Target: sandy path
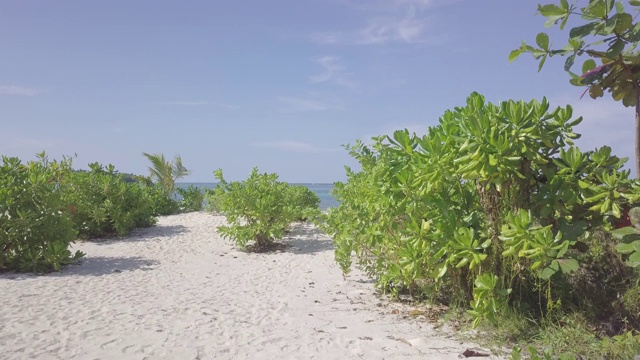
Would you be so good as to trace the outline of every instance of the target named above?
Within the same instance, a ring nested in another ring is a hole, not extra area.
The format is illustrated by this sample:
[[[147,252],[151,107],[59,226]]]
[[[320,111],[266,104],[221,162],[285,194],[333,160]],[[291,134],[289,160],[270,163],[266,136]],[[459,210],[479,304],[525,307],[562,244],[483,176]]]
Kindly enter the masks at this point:
[[[157,227],[137,231],[128,238],[94,243],[79,243],[74,246],[88,254],[83,263],[66,268],[60,273],[41,276],[6,274],[0,277],[0,359],[345,359],[458,359],[457,354],[474,344],[462,344],[452,338],[436,334],[427,322],[408,319],[390,313],[390,308],[376,306],[380,302],[373,294],[373,285],[357,272],[344,279],[334,261],[331,240],[308,225],[297,225],[286,242],[294,246],[283,252],[268,254],[246,254],[233,249],[229,241],[221,239],[215,230],[225,219],[200,212],[159,218]]]

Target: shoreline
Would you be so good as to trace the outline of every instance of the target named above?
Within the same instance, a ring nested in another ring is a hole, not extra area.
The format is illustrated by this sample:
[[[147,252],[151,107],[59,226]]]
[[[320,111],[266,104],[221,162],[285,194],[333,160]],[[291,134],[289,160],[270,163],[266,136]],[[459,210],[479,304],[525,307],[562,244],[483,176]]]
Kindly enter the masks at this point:
[[[87,255],[80,263],[66,267],[61,272],[40,276],[12,273],[0,275],[0,359],[113,359],[252,359],[256,358],[311,359],[403,359],[407,358],[456,359],[466,349],[478,345],[456,340],[454,336],[434,329],[428,320],[406,316],[409,307],[394,303],[388,304],[376,297],[371,281],[357,269],[344,278],[333,258],[332,240],[309,224],[295,224],[290,234],[280,241],[290,246],[286,250],[263,254],[240,252],[217,234],[216,227],[224,223],[224,217],[198,212],[160,217],[157,226],[136,230],[126,238],[74,243],[73,250],[83,250]]]

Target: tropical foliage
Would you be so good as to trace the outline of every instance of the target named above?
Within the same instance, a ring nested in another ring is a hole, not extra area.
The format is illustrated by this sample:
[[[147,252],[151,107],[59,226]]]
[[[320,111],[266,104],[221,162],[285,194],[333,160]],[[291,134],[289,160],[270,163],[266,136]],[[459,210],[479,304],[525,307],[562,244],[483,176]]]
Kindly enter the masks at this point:
[[[147,227],[155,224],[154,211],[155,204],[148,195],[144,185],[134,182],[126,182],[122,175],[117,173],[113,165],[103,167],[97,163],[91,163],[89,172],[71,172],[61,180],[61,189],[64,195],[63,197],[80,236],[84,238],[94,238],[109,235],[123,236],[133,229],[140,227]]]
[[[153,154],[143,153],[144,156],[150,161],[152,166],[149,167],[150,176],[167,196],[171,195],[175,190],[175,181],[189,174],[190,172],[187,168],[183,166],[181,157],[177,155],[173,161],[166,160],[163,154]]]
[[[228,182],[224,179],[222,169],[214,172],[216,178],[219,182],[217,187],[207,195],[207,204],[215,204],[214,208],[226,216],[228,225],[217,228],[223,237],[234,239],[237,246],[246,249],[249,242],[253,242],[252,249],[258,251],[268,250],[273,245],[275,240],[282,238],[292,222],[296,220],[312,217],[317,213],[319,200],[316,195],[307,188],[300,185],[291,185],[287,183],[278,181],[278,174],[259,173],[255,167],[247,180],[242,181]]]
[[[640,1],[589,0],[583,8],[570,3],[566,0],[562,0],[557,4],[538,5],[538,12],[546,18],[545,28],[558,25],[562,31],[571,17],[579,16],[582,22],[570,30],[567,45],[553,50],[548,34],[541,32],[536,37],[536,47],[523,43],[519,48],[511,52],[508,59],[512,61],[525,52],[530,52],[539,62],[538,72],[540,71],[548,57],[559,56],[567,57],[563,68],[570,74],[572,84],[578,86],[586,86],[592,98],[602,97],[605,91],[611,93],[612,98],[627,107],[636,106],[636,159],[637,177],[640,178],[640,106],[637,106],[640,95],[640,54],[636,48],[640,39],[640,23],[635,21],[640,11]],[[573,72],[574,64],[579,57],[587,57],[578,73]],[[625,2],[631,7],[629,13],[625,8]]]
[[[2,157],[3,164],[0,169],[0,272],[13,270],[27,272],[41,273],[59,270],[63,266],[71,263],[85,255],[78,251],[73,255],[69,248],[77,233],[67,211],[59,191],[60,181],[70,170],[70,162],[65,160],[58,162],[49,162],[44,153],[40,153],[38,161],[24,164],[17,158]]]
[[[181,211],[186,212],[198,211],[202,210],[203,206],[204,198],[204,194],[201,189],[193,185],[190,185],[186,188],[177,188],[176,191],[181,198],[178,204]]]
[[[429,128],[426,135],[418,137],[405,130],[374,139],[371,146],[358,142],[348,150],[361,164],[361,171],[347,170],[347,183],[336,183],[334,195],[342,205],[330,211],[324,229],[334,237],[336,261],[346,273],[352,265],[352,253],[360,267],[375,278],[377,287],[394,295],[403,293],[449,304],[467,306],[476,326],[486,320],[499,326],[498,318],[507,311],[525,311],[530,318],[539,319],[581,307],[597,308],[600,319],[628,314],[617,297],[629,289],[637,275],[609,245],[613,240],[602,231],[611,228],[640,197],[639,184],[629,179],[629,171],[621,169],[625,161],[614,156],[608,146],[584,153],[572,143],[579,135],[572,130],[583,119],[573,118],[572,107],[551,109],[548,101],[505,101],[495,105],[487,102],[483,96],[473,92],[464,106],[445,113],[437,126]],[[626,327],[639,328],[639,323],[627,323]]]

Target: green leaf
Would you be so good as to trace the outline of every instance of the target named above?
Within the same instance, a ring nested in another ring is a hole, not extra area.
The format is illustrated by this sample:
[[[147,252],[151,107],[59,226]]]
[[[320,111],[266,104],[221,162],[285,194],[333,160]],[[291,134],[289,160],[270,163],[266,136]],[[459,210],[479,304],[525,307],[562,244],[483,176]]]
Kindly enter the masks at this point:
[[[571,29],[569,33],[569,38],[574,39],[581,38],[591,34],[594,30],[597,24],[596,22],[592,22],[584,25],[578,26]]]
[[[561,271],[565,274],[567,274],[575,271],[579,269],[579,264],[577,260],[573,259],[557,259],[557,261],[560,267]]]
[[[604,94],[602,86],[601,86],[598,84],[594,84],[589,87],[589,94],[591,98],[595,99],[603,96]]]
[[[567,57],[567,58],[564,65],[564,69],[565,71],[569,71],[573,65],[575,60],[575,54]]]
[[[536,37],[536,42],[539,47],[544,50],[547,51],[549,50],[549,38],[547,34],[543,32],[540,32]]]
[[[630,0],[629,3],[630,5],[635,6],[640,6],[640,0]]]
[[[516,60],[516,59],[525,51],[520,48],[511,51],[508,57],[508,60],[510,63]]]
[[[637,230],[633,227],[628,226],[630,227],[625,227],[617,229],[611,232],[612,236],[617,239],[622,239],[627,236],[632,235],[640,235]]]
[[[546,60],[547,56],[547,54],[546,54],[541,58],[538,68],[538,72],[540,72]]]
[[[627,261],[627,264],[632,267],[636,267],[640,265],[640,252],[636,252],[629,256],[629,257]]]
[[[583,74],[593,69],[597,66],[595,60],[591,59],[587,59],[583,64],[582,68],[582,72]]]
[[[538,275],[541,279],[547,280],[548,279],[556,273],[556,270],[551,269],[550,267],[547,267],[540,271]]]

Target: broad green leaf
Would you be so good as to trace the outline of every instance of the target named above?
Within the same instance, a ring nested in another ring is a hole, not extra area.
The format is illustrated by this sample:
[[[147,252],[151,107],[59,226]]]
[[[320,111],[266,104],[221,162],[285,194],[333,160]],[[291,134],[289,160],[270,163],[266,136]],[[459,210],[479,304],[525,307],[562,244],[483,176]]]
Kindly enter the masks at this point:
[[[634,248],[633,244],[621,243],[616,245],[616,250],[620,253],[624,254],[628,254],[633,252],[636,251]]]
[[[587,59],[583,64],[582,68],[582,72],[583,74],[593,69],[597,66],[595,60],[591,59]]]
[[[515,61],[524,51],[522,48],[520,48],[511,51],[508,57],[508,61],[511,62]]]
[[[578,39],[586,36],[591,34],[594,30],[597,24],[598,23],[592,22],[584,25],[578,26],[571,29],[569,33],[569,38],[574,39],[578,40]]]
[[[547,280],[548,279],[556,273],[557,271],[550,268],[551,267],[547,267],[540,271],[538,275],[541,279]]]
[[[557,263],[558,263],[561,270],[564,274],[567,274],[575,271],[579,269],[579,264],[577,260],[573,259],[557,259]]]
[[[629,266],[636,267],[640,265],[640,252],[636,252],[629,256],[627,263]]]
[[[549,50],[549,38],[547,34],[543,32],[540,32],[536,37],[536,42],[538,46],[542,49],[546,51]]]

